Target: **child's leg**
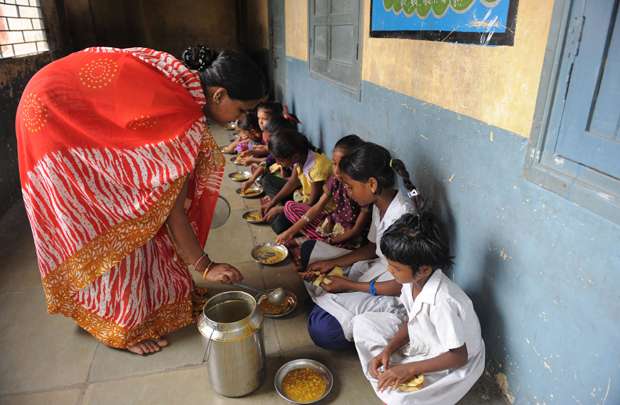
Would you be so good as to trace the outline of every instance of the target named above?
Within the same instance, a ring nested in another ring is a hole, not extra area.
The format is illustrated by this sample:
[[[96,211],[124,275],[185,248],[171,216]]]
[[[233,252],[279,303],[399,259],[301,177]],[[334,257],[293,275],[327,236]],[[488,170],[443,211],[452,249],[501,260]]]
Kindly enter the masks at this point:
[[[369,364],[373,358],[380,354],[387,345],[392,337],[396,334],[402,324],[402,320],[394,314],[379,312],[371,312],[362,314],[353,317],[353,337],[363,371],[368,380],[372,383],[374,389],[376,389],[376,381],[369,373]],[[392,362],[399,363],[403,361],[403,356],[396,352],[391,357]]]
[[[289,201],[285,203],[283,212],[286,217],[291,223],[295,223],[301,219],[303,215],[305,215],[311,207],[308,205],[300,203],[293,201]],[[316,217],[312,222],[308,224],[302,229],[302,233],[311,239],[319,240],[323,240],[323,238],[316,230],[317,227],[320,226],[325,216],[324,214],[323,214]]]
[[[261,178],[260,182],[263,187],[265,193],[270,196],[273,197],[278,194],[278,193],[286,183],[286,180],[277,176],[267,173],[265,173]],[[286,198],[286,200],[292,199],[292,195]]]
[[[285,231],[292,226],[292,224],[286,217],[283,213],[280,213],[272,220],[270,224],[273,230],[276,234],[279,234]]]
[[[353,348],[353,343],[349,341],[345,338],[344,333],[340,324],[337,319],[324,310],[316,304],[309,315],[308,324],[308,332],[314,343],[318,346],[328,350],[344,350]]]
[[[301,245],[300,253],[301,261],[301,271],[305,271],[309,263],[312,252],[315,246],[316,242],[315,240],[308,240]]]

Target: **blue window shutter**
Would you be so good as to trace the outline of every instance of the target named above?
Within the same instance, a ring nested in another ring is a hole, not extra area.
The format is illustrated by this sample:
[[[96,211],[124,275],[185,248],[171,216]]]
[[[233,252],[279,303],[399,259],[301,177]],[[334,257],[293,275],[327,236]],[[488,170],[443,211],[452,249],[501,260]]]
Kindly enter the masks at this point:
[[[558,140],[555,153],[560,156],[613,177],[620,178],[620,136],[619,132],[620,118],[620,14],[618,10],[619,1],[609,0],[575,1],[573,14],[582,18],[581,32],[567,42],[565,57],[574,58],[568,85]],[[573,49],[574,41],[577,41],[578,48]]]

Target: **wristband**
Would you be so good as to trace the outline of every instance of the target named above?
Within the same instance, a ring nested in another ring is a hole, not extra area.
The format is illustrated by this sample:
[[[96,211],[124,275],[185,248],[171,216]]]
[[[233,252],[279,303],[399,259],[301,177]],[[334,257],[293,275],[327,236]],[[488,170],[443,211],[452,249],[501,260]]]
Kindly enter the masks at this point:
[[[369,293],[374,296],[378,295],[377,294],[376,288],[375,286],[376,280],[371,280],[369,284]]]

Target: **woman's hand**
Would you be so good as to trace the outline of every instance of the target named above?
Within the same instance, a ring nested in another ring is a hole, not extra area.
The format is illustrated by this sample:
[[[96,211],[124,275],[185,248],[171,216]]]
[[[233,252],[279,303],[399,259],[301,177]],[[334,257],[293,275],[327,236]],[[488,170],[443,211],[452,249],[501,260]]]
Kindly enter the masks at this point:
[[[324,279],[320,286],[326,291],[332,293],[337,293],[345,291],[350,290],[350,281],[349,279],[337,276],[329,276],[325,277],[332,282],[327,284]]]
[[[284,244],[288,242],[293,239],[294,235],[287,231],[285,231],[276,236],[275,242],[278,244]]]
[[[400,385],[406,383],[412,379],[415,378],[418,373],[414,371],[413,362],[408,364],[402,364],[386,368],[384,372],[379,375],[378,382],[378,387],[379,391],[383,391],[386,389],[396,388]]]
[[[243,276],[241,272],[236,268],[229,264],[225,263],[214,263],[206,274],[205,279],[212,282],[220,282],[226,284],[230,284],[239,282],[243,280]]]
[[[284,208],[281,206],[274,206],[276,207],[272,207],[268,210],[266,210],[266,214],[264,216],[264,220],[267,222],[271,222],[278,214],[282,213]]]
[[[323,274],[325,274],[332,270],[336,265],[332,262],[329,260],[324,260],[322,261],[317,261],[309,265],[307,271],[310,272],[315,272],[317,271]]]
[[[369,372],[373,378],[379,379],[381,373],[380,369],[382,366],[385,371],[390,365],[390,361],[391,351],[387,346],[384,350],[372,359],[369,364]]]

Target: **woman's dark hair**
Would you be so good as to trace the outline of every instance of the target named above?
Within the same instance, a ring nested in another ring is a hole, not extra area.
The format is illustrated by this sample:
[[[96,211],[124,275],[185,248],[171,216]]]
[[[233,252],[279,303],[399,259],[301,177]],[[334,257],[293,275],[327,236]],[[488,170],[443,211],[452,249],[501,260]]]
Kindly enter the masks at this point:
[[[279,131],[286,129],[292,130],[296,132],[297,130],[297,124],[288,119],[287,119],[282,116],[274,116],[266,123],[264,129],[268,132],[273,135]]]
[[[296,154],[304,155],[310,150],[317,151],[317,150],[309,141],[306,136],[292,129],[282,129],[273,134],[270,138],[268,146],[270,153],[277,159],[286,159],[290,158]]]
[[[277,102],[262,102],[257,105],[256,110],[262,109],[271,113],[272,117],[281,116],[283,115],[283,107],[281,103]]]
[[[240,121],[239,120],[238,128],[242,130],[249,131],[253,131],[260,132],[260,129],[256,112],[252,111],[248,111]]]
[[[424,203],[415,186],[412,182],[409,174],[403,162],[398,159],[392,159],[390,152],[380,145],[370,142],[365,142],[357,147],[341,159],[339,166],[340,170],[354,180],[362,182],[368,181],[371,177],[376,179],[378,184],[377,192],[379,193],[385,188],[393,188],[395,184],[395,173],[401,177],[411,199],[417,212],[421,212],[423,208]]]
[[[199,71],[203,88],[214,87],[220,87],[225,88],[231,98],[239,100],[255,100],[263,98],[267,93],[267,82],[262,71],[249,56],[239,52],[228,50],[217,51],[202,45],[187,48],[182,55],[182,60],[188,68]]]
[[[414,276],[421,266],[430,266],[434,270],[438,268],[447,269],[453,262],[449,252],[449,247],[447,241],[442,235],[438,224],[434,216],[427,212],[418,215],[412,214],[405,214],[390,226],[382,235],[380,244],[381,250],[387,259],[406,265],[412,268]]]
[[[354,134],[350,134],[343,137],[335,143],[334,149],[343,149],[347,154],[359,146],[365,143],[359,136]]]

